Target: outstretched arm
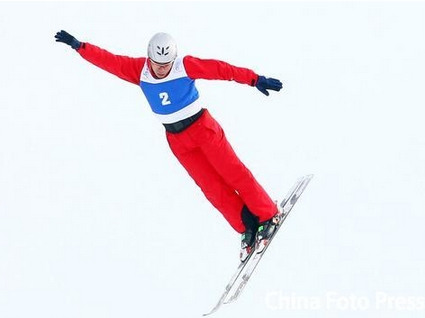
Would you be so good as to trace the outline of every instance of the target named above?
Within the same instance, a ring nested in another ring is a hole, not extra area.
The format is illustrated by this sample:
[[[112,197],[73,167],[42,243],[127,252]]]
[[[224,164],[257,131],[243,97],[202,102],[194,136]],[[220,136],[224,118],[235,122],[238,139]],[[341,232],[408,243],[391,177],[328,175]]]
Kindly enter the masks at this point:
[[[260,76],[250,69],[235,66],[223,61],[212,59],[201,59],[191,56],[185,56],[183,61],[187,72],[188,76],[193,79],[222,80],[235,81],[239,83],[254,86],[264,94],[268,96],[269,94],[268,89],[278,91],[282,88],[282,83],[277,79]]]
[[[141,71],[146,60],[146,58],[134,58],[120,55],[116,55],[89,43],[80,42],[70,34],[63,30],[55,34],[56,41],[64,43],[70,46],[74,49],[85,59],[91,63],[108,72],[119,77],[120,78],[129,82],[139,85]]]

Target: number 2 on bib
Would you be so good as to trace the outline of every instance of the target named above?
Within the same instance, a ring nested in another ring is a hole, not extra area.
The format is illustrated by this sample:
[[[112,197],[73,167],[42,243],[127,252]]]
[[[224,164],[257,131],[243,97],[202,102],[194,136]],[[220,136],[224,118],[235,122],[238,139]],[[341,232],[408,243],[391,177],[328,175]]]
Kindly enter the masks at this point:
[[[171,103],[170,99],[169,101],[169,96],[167,92],[162,92],[159,94],[160,100],[161,98],[161,103],[163,106],[170,105]]]

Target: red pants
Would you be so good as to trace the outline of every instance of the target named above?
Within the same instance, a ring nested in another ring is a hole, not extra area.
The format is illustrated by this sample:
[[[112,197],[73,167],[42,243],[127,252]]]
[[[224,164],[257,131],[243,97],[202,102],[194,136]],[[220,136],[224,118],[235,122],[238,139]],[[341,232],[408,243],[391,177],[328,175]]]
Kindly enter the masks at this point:
[[[259,217],[260,223],[269,219],[278,211],[276,205],[251,173],[239,159],[227,140],[221,127],[212,117],[206,109],[201,117],[194,123],[182,132],[175,134],[167,132],[166,136],[171,150],[215,208],[219,210],[227,221],[237,232],[241,233],[245,231],[245,227],[242,221],[242,209],[245,204],[254,215]]]

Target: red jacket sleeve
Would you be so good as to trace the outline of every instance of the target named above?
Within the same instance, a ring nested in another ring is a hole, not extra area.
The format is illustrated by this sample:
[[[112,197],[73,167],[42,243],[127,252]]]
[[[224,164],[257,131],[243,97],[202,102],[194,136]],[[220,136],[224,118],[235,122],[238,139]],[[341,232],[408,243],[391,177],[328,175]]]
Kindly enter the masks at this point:
[[[146,59],[145,57],[138,58],[134,58],[120,55],[116,55],[89,43],[84,43],[77,51],[84,59],[100,68],[129,82],[139,85],[140,81],[140,75]]]
[[[188,76],[192,79],[222,80],[235,81],[242,84],[247,84],[251,86],[255,85],[258,78],[258,75],[253,71],[249,69],[235,66],[223,61],[211,59],[201,59],[191,56],[185,56],[183,60]]]

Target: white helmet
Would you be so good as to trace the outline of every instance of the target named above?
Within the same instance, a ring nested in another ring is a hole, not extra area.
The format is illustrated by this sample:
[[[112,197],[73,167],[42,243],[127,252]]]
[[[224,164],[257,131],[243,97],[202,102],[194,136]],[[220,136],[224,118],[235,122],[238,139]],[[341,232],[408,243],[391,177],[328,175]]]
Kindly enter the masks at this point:
[[[169,34],[165,33],[156,33],[149,42],[148,47],[148,57],[154,61],[158,63],[168,63],[174,61],[177,55],[177,47],[175,42],[173,38]]]

